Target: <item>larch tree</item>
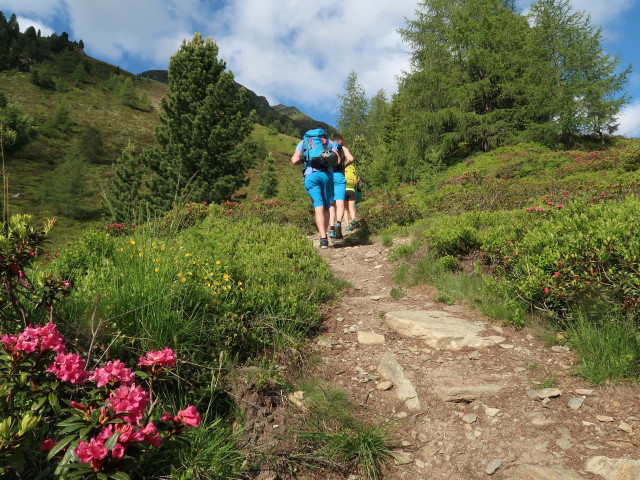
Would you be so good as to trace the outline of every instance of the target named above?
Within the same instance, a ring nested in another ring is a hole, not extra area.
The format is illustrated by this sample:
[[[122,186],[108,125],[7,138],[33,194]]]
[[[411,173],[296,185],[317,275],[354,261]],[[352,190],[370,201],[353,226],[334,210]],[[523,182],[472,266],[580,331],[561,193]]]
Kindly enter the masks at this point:
[[[630,100],[624,89],[632,67],[626,68],[618,72],[619,58],[605,53],[602,43],[602,29],[591,24],[590,15],[572,10],[569,0],[538,0],[531,5],[530,16],[533,25],[532,46],[543,57],[550,69],[543,102],[549,110],[551,122],[559,139],[568,146],[578,135],[613,133],[617,127],[617,115],[622,107]]]
[[[368,104],[364,88],[358,81],[357,75],[355,71],[351,71],[348,75],[344,87],[344,93],[337,96],[341,102],[338,113],[337,120],[337,127],[344,138],[345,143],[349,144],[353,142],[357,136],[364,134]]]
[[[526,126],[528,120],[524,117],[522,107],[527,104],[527,86],[524,81],[524,72],[531,68],[531,59],[524,55],[529,28],[525,18],[516,12],[512,1],[496,0],[426,0],[420,4],[421,9],[400,33],[413,50],[411,54],[411,70],[401,79],[396,106],[411,115],[402,115],[401,129],[411,157],[421,158],[432,157],[433,162],[448,156],[464,155],[476,149],[487,150],[509,141]]]
[[[255,122],[255,113],[244,114],[247,99],[244,89],[235,88],[233,73],[226,71],[226,63],[218,58],[218,47],[212,40],[196,33],[190,41],[183,41],[182,46],[170,59],[168,74],[169,94],[161,103],[159,116],[160,124],[154,132],[159,145],[157,149],[145,152],[143,158],[152,175],[148,183],[149,203],[159,211],[167,211],[177,203],[187,201],[217,203],[228,199],[238,188],[247,183],[246,174],[253,164],[253,145],[249,138]]]

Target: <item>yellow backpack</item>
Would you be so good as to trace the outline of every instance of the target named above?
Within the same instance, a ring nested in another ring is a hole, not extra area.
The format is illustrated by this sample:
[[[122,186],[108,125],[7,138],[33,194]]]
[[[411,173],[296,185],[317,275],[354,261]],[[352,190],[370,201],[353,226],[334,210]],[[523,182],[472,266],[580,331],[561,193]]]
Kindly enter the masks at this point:
[[[355,186],[357,182],[357,176],[356,172],[355,165],[356,164],[352,163],[351,164],[345,167],[345,171],[344,171],[346,182],[348,186]]]

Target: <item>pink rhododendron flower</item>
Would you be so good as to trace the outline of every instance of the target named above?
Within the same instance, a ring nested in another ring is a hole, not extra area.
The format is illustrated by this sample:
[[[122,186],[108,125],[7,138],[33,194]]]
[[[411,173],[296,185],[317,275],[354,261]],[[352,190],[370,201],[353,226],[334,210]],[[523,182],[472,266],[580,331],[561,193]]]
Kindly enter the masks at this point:
[[[78,458],[82,463],[90,463],[94,471],[98,471],[102,464],[102,460],[108,455],[108,450],[104,443],[93,438],[92,438],[88,444],[84,441],[80,441],[78,445],[74,450],[74,452]]]
[[[58,379],[69,382],[74,384],[78,384],[83,382],[86,376],[86,372],[84,370],[85,364],[83,359],[77,353],[71,353],[67,354],[60,354],[54,358],[54,363],[47,368],[47,371],[54,373]]]
[[[556,277],[560,276],[559,275],[559,272],[554,272],[553,276]]]
[[[549,294],[550,293],[550,289],[547,287],[546,286],[543,290],[545,294]]]
[[[4,344],[8,351],[9,350],[14,350],[13,346],[14,347],[18,340],[17,336],[9,334],[2,334],[0,337],[0,343]]]
[[[193,405],[188,405],[185,409],[178,412],[175,419],[181,421],[184,425],[188,426],[197,427],[199,424],[201,419],[196,409]]]
[[[43,441],[39,447],[40,450],[45,451],[49,451],[58,443],[53,440],[49,438],[48,438],[44,440]]]
[[[125,446],[119,443],[116,443],[112,450],[111,455],[113,458],[118,459],[123,457],[125,452]]]
[[[112,392],[109,398],[110,405],[115,409],[116,413],[127,413],[121,417],[125,421],[138,425],[146,408],[149,398],[148,393],[141,387],[121,385],[118,389]]]
[[[97,382],[97,386],[100,387],[112,382],[121,382],[125,384],[132,384],[135,374],[120,360],[108,361],[104,367],[97,368],[91,375],[89,379]]]
[[[8,346],[7,342],[11,341],[15,338],[15,342],[10,349],[20,351],[29,354],[37,351],[42,352],[49,350],[59,353],[63,353],[65,349],[62,335],[57,331],[57,327],[52,321],[43,326],[36,326],[30,325],[23,330],[17,337],[7,335],[6,342],[3,335],[3,343]]]
[[[153,446],[158,448],[162,444],[163,440],[160,436],[158,431],[153,423],[149,422],[143,429],[140,430],[144,433],[144,440]]]
[[[151,351],[147,353],[144,357],[142,356],[139,357],[139,366],[149,366],[158,365],[171,367],[175,366],[176,358],[174,352],[169,347],[165,347],[161,350],[157,351]]]

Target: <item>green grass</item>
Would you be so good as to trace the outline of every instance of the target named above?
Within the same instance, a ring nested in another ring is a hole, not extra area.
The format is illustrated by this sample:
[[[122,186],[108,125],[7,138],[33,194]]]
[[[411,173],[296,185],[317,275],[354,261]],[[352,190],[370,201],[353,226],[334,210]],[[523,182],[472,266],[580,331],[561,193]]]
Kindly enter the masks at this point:
[[[557,380],[555,376],[551,376],[543,380],[532,385],[532,388],[537,389],[543,389],[552,388],[555,386],[556,380]]]
[[[625,380],[640,381],[640,332],[636,323],[627,318],[622,317],[606,316],[595,319],[583,314],[577,314],[567,325],[566,332],[567,340],[572,349],[577,353],[580,359],[579,374],[594,384],[599,384],[612,380]]]
[[[344,392],[331,388],[324,388],[316,382],[310,382],[298,387],[306,393],[304,403],[306,411],[304,430],[296,432],[296,436],[306,447],[306,451],[300,453],[290,460],[309,466],[317,468],[330,466],[338,471],[349,472],[356,471],[363,477],[369,479],[382,478],[382,472],[392,459],[392,439],[387,426],[382,422],[369,421],[365,422],[355,417],[353,413],[353,408]]]

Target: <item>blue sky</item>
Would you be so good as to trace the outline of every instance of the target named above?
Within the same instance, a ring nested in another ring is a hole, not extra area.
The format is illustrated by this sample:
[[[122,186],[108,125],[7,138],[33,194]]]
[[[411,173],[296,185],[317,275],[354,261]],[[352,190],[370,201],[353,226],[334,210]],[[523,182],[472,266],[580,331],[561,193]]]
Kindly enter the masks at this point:
[[[88,55],[136,73],[151,69],[166,69],[171,55],[179,48],[183,39],[190,39],[195,31],[210,37],[219,45],[219,57],[225,61],[239,83],[267,98],[270,104],[294,105],[314,118],[334,125],[339,103],[337,95],[343,92],[344,83],[350,71],[354,70],[369,97],[383,88],[389,95],[396,90],[397,76],[408,67],[408,49],[396,31],[404,26],[406,18],[413,18],[418,4],[417,0],[395,0],[391,2],[364,0],[327,0],[320,2],[303,0],[0,0],[0,9],[5,15],[16,14],[22,30],[32,24],[46,35],[66,31],[72,40],[83,40]],[[603,27],[604,46],[608,54],[620,56],[621,67],[634,66],[638,71],[630,76],[627,90],[634,97],[621,114],[619,133],[640,138],[640,51],[635,31],[640,21],[640,0],[571,0],[574,9],[589,13],[593,24]],[[525,12],[530,0],[518,0],[518,6]],[[321,10],[326,13],[320,26],[314,20]]]

